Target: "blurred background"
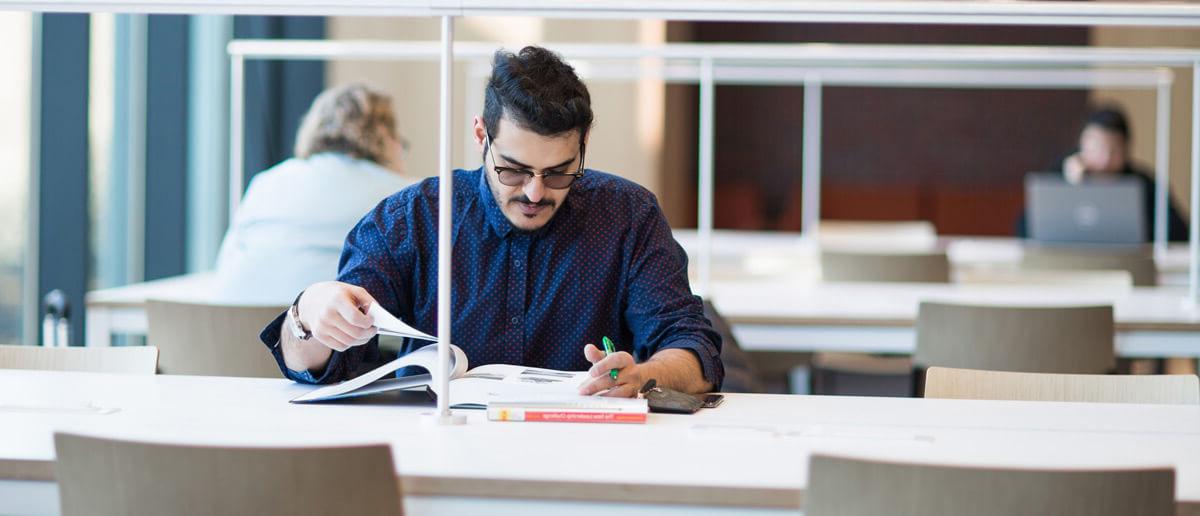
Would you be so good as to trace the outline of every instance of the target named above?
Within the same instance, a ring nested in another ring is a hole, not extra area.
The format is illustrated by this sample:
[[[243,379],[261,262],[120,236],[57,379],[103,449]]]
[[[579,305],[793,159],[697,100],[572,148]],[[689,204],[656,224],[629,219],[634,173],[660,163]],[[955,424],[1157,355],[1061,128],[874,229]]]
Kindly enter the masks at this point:
[[[0,344],[37,342],[40,298],[50,287],[63,289],[74,306],[82,308],[83,292],[211,269],[228,223],[229,114],[230,68],[225,45],[234,38],[433,41],[439,37],[438,20],[239,16],[79,15],[0,12],[0,111]],[[823,96],[821,216],[829,220],[930,220],[939,235],[1012,235],[1024,202],[1022,181],[1026,172],[1054,168],[1076,147],[1082,122],[1091,105],[1112,101],[1124,106],[1132,122],[1134,161],[1154,168],[1154,91],[1001,89],[950,89],[825,86]],[[470,18],[458,21],[457,40],[488,42],[514,50],[524,45],[569,42],[657,43],[668,42],[803,42],[1170,47],[1200,47],[1200,32],[1183,29],[659,22],[546,20],[531,18]],[[331,86],[362,80],[393,95],[400,134],[410,142],[406,171],[419,177],[437,174],[437,62],[253,61],[246,66],[245,180],[290,156],[299,121],[317,93]],[[716,86],[715,221],[717,228],[775,231],[800,230],[803,86]],[[698,87],[666,84],[650,76],[630,81],[588,80],[597,116],[587,166],[624,175],[654,191],[675,228],[696,227]],[[1169,180],[1174,201],[1188,215],[1191,70],[1175,70]],[[455,165],[474,169],[481,161],[466,135],[479,90],[463,79],[455,93]],[[83,335],[83,317],[72,317],[72,334]],[[470,77],[470,66],[461,64],[458,77]]]

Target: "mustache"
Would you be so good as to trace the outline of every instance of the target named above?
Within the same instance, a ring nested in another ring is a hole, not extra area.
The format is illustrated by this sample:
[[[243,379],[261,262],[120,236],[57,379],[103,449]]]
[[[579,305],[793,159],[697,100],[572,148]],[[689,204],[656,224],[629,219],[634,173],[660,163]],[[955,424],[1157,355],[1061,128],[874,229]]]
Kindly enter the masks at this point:
[[[543,199],[536,203],[533,202],[525,195],[511,197],[508,201],[509,204],[514,203],[533,204],[540,206],[554,207],[556,204],[555,202],[549,199]]]

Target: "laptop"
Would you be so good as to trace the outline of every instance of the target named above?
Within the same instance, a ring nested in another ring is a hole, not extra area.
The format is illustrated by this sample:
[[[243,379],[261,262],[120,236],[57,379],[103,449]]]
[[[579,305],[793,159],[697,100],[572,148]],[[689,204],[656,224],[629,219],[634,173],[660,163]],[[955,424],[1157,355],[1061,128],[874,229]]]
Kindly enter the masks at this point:
[[[1075,185],[1070,184],[1057,172],[1028,173],[1025,180],[1028,237],[1033,240],[1044,243],[1068,243],[1132,245],[1142,244],[1147,241],[1143,184],[1135,178],[1126,177],[1088,181]]]

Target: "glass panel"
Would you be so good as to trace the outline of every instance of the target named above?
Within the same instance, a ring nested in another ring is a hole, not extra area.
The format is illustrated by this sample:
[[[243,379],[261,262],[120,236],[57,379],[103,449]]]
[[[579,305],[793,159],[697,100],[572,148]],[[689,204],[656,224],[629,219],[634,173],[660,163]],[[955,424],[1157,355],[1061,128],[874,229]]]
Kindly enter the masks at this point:
[[[23,315],[25,288],[24,276],[27,247],[29,216],[29,189],[31,142],[32,70],[32,14],[21,12],[0,12],[0,69],[7,72],[5,80],[0,81],[0,113],[6,113],[0,120],[0,187],[0,265],[0,344],[20,344],[24,335]]]

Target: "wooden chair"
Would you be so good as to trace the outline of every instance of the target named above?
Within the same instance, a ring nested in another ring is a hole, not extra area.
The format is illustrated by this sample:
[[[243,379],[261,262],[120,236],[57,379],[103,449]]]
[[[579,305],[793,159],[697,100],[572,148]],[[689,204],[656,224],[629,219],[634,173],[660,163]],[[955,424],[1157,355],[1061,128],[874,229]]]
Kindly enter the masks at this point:
[[[1195,375],[1091,375],[1007,372],[935,367],[926,372],[924,396],[929,398],[1086,402],[1200,405],[1200,378]]]
[[[817,241],[823,248],[860,249],[867,247],[878,250],[880,245],[888,249],[928,249],[937,243],[936,227],[930,221],[872,221],[850,220],[820,220],[816,229]]]
[[[921,302],[916,325],[917,337],[914,363],[919,369],[937,366],[987,370],[1054,373],[1101,374],[1113,371],[1115,366],[1113,312],[1112,306],[1048,307],[1025,307],[969,305]]]
[[[20,369],[144,374],[154,374],[158,358],[158,349],[148,346],[112,347],[51,347],[8,345],[0,345],[0,369]]]
[[[861,516],[885,514],[903,516],[948,516],[952,515],[995,516],[1005,515],[1114,516],[1121,515],[1172,516],[1176,513],[1174,469],[1058,470],[962,467],[870,461],[819,455],[810,458],[808,482],[804,497],[804,515],[809,516]]]
[[[55,433],[56,475],[63,515],[174,515],[270,514],[299,515],[353,514],[360,515],[402,515],[399,484],[389,445],[312,448],[251,448],[175,445],[116,440],[61,433]]]
[[[907,357],[868,355],[851,353],[818,353],[813,356],[811,372],[813,394],[882,395],[909,395],[911,387],[912,360]],[[821,255],[823,279],[827,281],[862,282],[919,282],[946,283],[950,281],[950,266],[946,252],[886,253],[871,252],[833,251],[823,248]]]
[[[950,281],[950,266],[946,252],[917,252],[911,253],[889,252],[857,252],[822,249],[821,256],[822,280],[834,282],[917,282],[946,283]]]
[[[978,270],[957,271],[955,275],[955,283],[968,284],[1030,285],[1057,285],[1091,287],[1106,287],[1128,289],[1133,287],[1133,276],[1126,270],[1051,270],[1019,269],[998,271]]]
[[[1111,251],[1035,246],[1026,246],[1020,264],[1021,269],[1037,270],[1091,271],[1102,270],[1126,270],[1132,277],[1134,286],[1153,286],[1158,284],[1158,271],[1153,256],[1148,250],[1124,251]]]
[[[224,376],[281,377],[280,369],[268,350],[259,339],[259,334],[266,325],[287,308],[278,306],[244,306],[189,303],[169,301],[149,300],[146,305],[148,321],[148,343],[161,349],[160,372],[166,374]]]

